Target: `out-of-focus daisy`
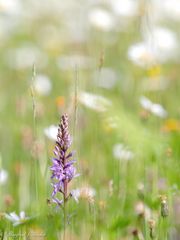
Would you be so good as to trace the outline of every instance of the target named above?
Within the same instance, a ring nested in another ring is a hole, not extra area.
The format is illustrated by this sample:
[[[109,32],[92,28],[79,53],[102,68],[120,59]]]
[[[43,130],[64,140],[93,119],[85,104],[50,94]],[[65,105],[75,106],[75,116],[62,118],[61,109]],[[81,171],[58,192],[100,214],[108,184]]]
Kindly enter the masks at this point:
[[[170,59],[174,58],[176,56],[176,52],[178,48],[178,41],[175,33],[172,31],[166,28],[160,27],[154,27],[150,32],[146,32],[144,35],[145,42],[147,42],[148,46],[152,47],[152,49],[154,52],[157,60],[161,62],[165,62]]]
[[[26,46],[23,46],[19,48],[14,49],[10,49],[7,53],[7,64],[12,68],[19,69],[23,69],[31,67],[32,69],[33,64],[37,64],[39,68],[40,67],[44,67],[47,63],[47,56],[40,51],[37,47],[30,45]]]
[[[143,108],[155,115],[161,118],[166,118],[167,116],[167,112],[163,107],[163,106],[157,103],[154,103],[149,99],[143,96],[140,99],[140,103]]]
[[[26,216],[24,211],[21,211],[19,215],[19,216],[14,212],[7,214],[5,214],[6,219],[8,219],[11,223],[12,221],[13,226],[16,226],[27,223],[28,221],[32,219],[32,218]]]
[[[159,117],[163,118],[167,117],[167,113],[165,109],[164,110],[163,106],[157,103],[153,103],[152,107],[151,108],[151,112],[155,115]]]
[[[147,110],[151,110],[152,104],[153,104],[150,99],[147,98],[143,96],[141,96],[140,101],[140,103],[143,108]]]
[[[90,24],[95,27],[101,30],[105,31],[109,31],[113,29],[115,25],[114,19],[110,12],[108,12],[108,11],[101,8],[98,8],[91,10],[88,17],[89,19]]]
[[[113,0],[112,2],[111,0],[111,5],[113,10],[117,15],[125,17],[131,17],[137,15],[138,11],[138,1],[130,0]]]
[[[83,55],[70,55],[68,56],[61,56],[57,59],[57,63],[58,67],[62,70],[74,70],[76,67],[82,69],[87,69],[92,68],[93,64],[93,59],[87,56]]]
[[[102,68],[100,72],[101,73],[95,73],[93,77],[94,79],[95,84],[101,87],[106,89],[110,89],[114,87],[117,81],[117,75],[115,71],[113,69],[109,68]]]
[[[177,38],[174,32],[173,32],[168,29],[160,27],[155,27],[149,32],[144,33],[144,41],[135,44],[129,47],[128,52],[128,58],[135,64],[141,67],[147,68],[151,67],[157,63],[155,62],[158,62],[163,63],[169,61],[167,60],[175,59],[177,56],[178,45]]]
[[[113,155],[116,159],[125,160],[127,161],[132,159],[134,156],[134,155],[131,151],[127,149],[128,148],[123,145],[124,144],[117,143],[119,144],[114,145],[113,150]]]
[[[156,59],[155,60],[155,55],[150,47],[144,42],[139,42],[141,43],[137,43],[129,47],[128,52],[128,58],[135,64],[141,67],[147,68],[151,66],[155,63]]]
[[[11,14],[15,14],[19,13],[19,12],[21,9],[21,4],[19,3],[22,3],[18,0],[0,0],[0,14],[1,12]]]
[[[154,8],[157,8],[157,4],[158,5],[158,9],[156,10],[160,10],[161,11],[163,16],[166,17],[167,17],[173,20],[178,21],[180,20],[180,1],[178,0],[165,0],[162,2],[161,0],[157,1],[157,0],[155,1],[155,5]]]
[[[37,75],[35,78],[33,83],[35,91],[39,94],[42,95],[47,95],[51,92],[52,86],[51,80],[47,77],[49,76],[43,75]]]
[[[58,130],[58,126],[52,125],[50,125],[50,126],[44,129],[44,133],[46,137],[47,137],[51,140],[56,141],[57,137]]]
[[[94,188],[86,186],[76,189],[72,190],[71,192],[72,196],[75,200],[77,202],[80,200],[78,199],[83,199],[87,200],[91,202],[93,201],[96,194],[96,192]]]
[[[170,17],[175,20],[176,20],[180,21],[180,1],[178,0],[166,0],[165,3],[164,8],[165,6],[166,12],[168,15]]]
[[[0,185],[4,185],[7,181],[8,177],[8,172],[6,170],[2,169],[0,169]]]
[[[99,112],[104,112],[108,110],[108,109],[111,105],[111,101],[104,97],[103,96],[90,93],[86,92],[80,92],[78,98],[78,99],[81,103],[87,107]]]

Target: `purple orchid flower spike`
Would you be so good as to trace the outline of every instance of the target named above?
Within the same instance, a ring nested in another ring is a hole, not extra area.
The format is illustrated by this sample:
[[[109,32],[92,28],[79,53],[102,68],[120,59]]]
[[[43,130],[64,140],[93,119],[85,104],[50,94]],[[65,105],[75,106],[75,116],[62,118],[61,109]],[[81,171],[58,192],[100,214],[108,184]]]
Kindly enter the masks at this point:
[[[71,195],[71,193],[68,193],[68,184],[73,178],[78,176],[78,174],[76,174],[76,169],[74,165],[76,161],[72,159],[73,155],[73,152],[69,151],[68,151],[72,141],[71,142],[71,137],[69,133],[68,124],[68,116],[69,115],[65,114],[61,116],[57,137],[54,153],[55,157],[52,160],[52,164],[51,168],[52,174],[51,176],[53,189],[52,196],[52,202],[64,208],[67,201]],[[62,196],[62,199],[59,199],[57,195],[59,192]]]
[[[76,162],[73,158],[74,154],[71,150],[70,152],[69,149],[71,145],[71,137],[69,133],[68,124],[68,116],[69,115],[65,114],[61,117],[60,121],[54,152],[54,157],[52,160],[52,165],[50,169],[51,169],[52,173],[51,177],[52,181],[53,192],[52,193],[52,202],[63,209],[64,217],[64,240],[65,238],[65,230],[67,222],[66,204],[69,199],[73,196],[71,192],[68,191],[68,185],[71,180],[76,177],[80,175],[76,173],[76,169],[74,165],[75,161]],[[60,199],[58,195],[62,196]]]

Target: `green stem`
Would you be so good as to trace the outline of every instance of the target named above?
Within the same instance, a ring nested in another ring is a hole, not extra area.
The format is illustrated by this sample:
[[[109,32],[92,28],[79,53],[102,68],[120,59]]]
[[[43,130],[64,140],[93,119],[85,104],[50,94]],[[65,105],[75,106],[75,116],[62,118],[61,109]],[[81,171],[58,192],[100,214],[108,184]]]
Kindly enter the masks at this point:
[[[67,192],[68,194],[67,189],[67,180],[65,180],[64,185],[64,235],[63,239],[66,240],[66,231],[67,217],[67,208],[66,210],[67,206],[66,205],[68,196]]]

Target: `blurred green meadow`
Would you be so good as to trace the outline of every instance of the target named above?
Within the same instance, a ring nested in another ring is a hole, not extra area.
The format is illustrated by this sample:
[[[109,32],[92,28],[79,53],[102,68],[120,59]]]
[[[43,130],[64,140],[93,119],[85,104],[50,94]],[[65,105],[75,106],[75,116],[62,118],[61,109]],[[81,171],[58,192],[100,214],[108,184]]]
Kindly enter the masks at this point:
[[[0,160],[0,239],[91,240],[180,240],[180,89],[180,30],[180,0],[174,0],[97,0],[76,1],[40,0],[0,0]],[[65,113],[69,114],[70,133],[73,140],[71,148],[75,153],[77,171],[81,175],[72,180],[68,189],[76,194],[76,202],[73,198],[68,201],[68,221],[64,235],[63,211],[52,202],[51,173],[50,169],[60,116]]]

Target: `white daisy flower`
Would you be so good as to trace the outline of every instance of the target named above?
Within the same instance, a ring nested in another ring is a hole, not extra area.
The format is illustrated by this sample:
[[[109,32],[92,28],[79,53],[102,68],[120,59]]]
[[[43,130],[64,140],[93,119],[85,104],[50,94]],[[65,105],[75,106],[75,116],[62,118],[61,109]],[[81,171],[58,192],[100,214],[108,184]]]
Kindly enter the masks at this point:
[[[167,17],[168,18],[175,21],[180,21],[180,1],[178,0],[163,0],[165,1],[157,0],[153,0],[153,7],[155,10],[157,15],[161,15],[159,16],[164,19],[165,18]]]
[[[138,11],[138,1],[130,0],[112,0],[111,2],[112,8],[115,13],[120,16],[127,17],[133,17],[133,16],[137,15]]]
[[[180,21],[180,1],[178,0],[165,0],[163,4],[162,5],[164,4],[164,8],[167,15],[169,17],[175,20]]]
[[[6,170],[2,169],[0,169],[0,185],[4,185],[7,181],[8,177],[8,172]]]
[[[147,68],[148,67],[152,66],[155,62],[156,58],[154,53],[150,47],[144,42],[139,42],[141,43],[137,43],[129,47],[128,52],[128,56],[129,60],[130,60],[135,64],[141,67]]]
[[[125,160],[127,161],[132,159],[134,156],[134,155],[131,151],[127,149],[128,148],[123,145],[124,144],[117,143],[119,144],[114,145],[113,150],[113,155],[116,159]]]
[[[151,112],[155,115],[161,118],[166,118],[167,116],[167,112],[160,104],[154,103],[151,108]]]
[[[105,31],[109,31],[113,29],[115,25],[114,19],[112,15],[107,11],[103,9],[99,8],[95,8],[97,9],[94,9],[90,12],[88,17],[89,19],[90,24],[95,27],[101,30]]]
[[[151,111],[151,110],[153,103],[151,102],[152,101],[147,98],[143,96],[141,96],[140,101],[141,106],[146,110]]]
[[[11,14],[17,14],[19,13],[21,9],[21,5],[19,0],[0,0],[0,12]]]
[[[90,93],[86,92],[80,92],[78,98],[81,103],[87,107],[96,111],[100,112],[104,112],[108,110],[108,109],[111,105],[112,104],[111,101],[104,97],[103,96]]]
[[[50,125],[50,126],[44,129],[44,133],[46,137],[47,137],[51,140],[56,141],[57,137],[58,130],[58,126],[52,125]]]
[[[147,110],[153,114],[161,118],[166,118],[168,114],[167,115],[167,111],[163,108],[163,106],[157,103],[154,103],[149,99],[143,96],[140,99],[140,103],[142,107],[146,110]]]
[[[51,80],[45,75],[37,75],[35,78],[33,83],[35,91],[41,95],[47,95],[51,92],[52,86]]]
[[[11,223],[12,221],[13,226],[17,226],[25,223],[31,219],[33,218],[31,218],[26,216],[24,211],[21,211],[19,215],[19,216],[14,212],[7,214],[5,214],[6,219],[8,219]]]
[[[144,36],[145,42],[147,42],[148,46],[151,46],[155,54],[157,60],[163,63],[175,57],[177,53],[176,52],[178,48],[178,43],[176,35],[174,32],[166,28],[160,27],[154,27],[150,32],[146,32],[146,33]]]
[[[177,57],[178,43],[177,38],[175,33],[166,28],[159,27],[155,27],[149,32],[145,32],[143,33],[144,37],[144,41],[134,44],[128,48],[128,58],[135,64],[139,66],[144,68],[148,68],[152,66],[156,63],[158,62],[163,63],[168,61]]]

